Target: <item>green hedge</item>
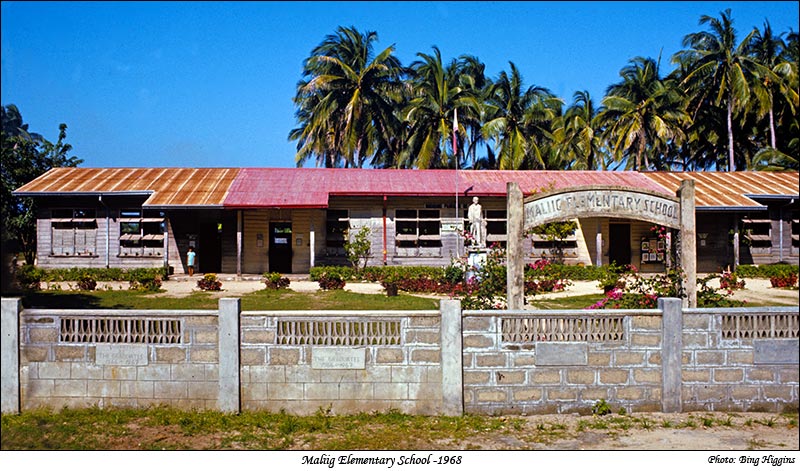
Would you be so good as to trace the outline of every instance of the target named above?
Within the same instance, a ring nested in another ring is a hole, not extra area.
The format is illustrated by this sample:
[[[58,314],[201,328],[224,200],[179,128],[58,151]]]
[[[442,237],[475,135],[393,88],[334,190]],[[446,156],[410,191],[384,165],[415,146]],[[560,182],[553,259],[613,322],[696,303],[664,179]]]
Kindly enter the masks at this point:
[[[770,265],[740,265],[736,268],[735,273],[739,278],[762,278],[767,279],[773,277],[784,277],[799,273],[799,269],[798,265],[782,264],[772,264]]]
[[[140,268],[125,270],[118,268],[88,268],[46,269],[39,268],[32,265],[24,265],[17,270],[17,279],[26,284],[34,282],[67,282],[80,281],[88,277],[96,281],[136,281],[149,280],[157,276],[167,280],[168,272],[166,268]]]

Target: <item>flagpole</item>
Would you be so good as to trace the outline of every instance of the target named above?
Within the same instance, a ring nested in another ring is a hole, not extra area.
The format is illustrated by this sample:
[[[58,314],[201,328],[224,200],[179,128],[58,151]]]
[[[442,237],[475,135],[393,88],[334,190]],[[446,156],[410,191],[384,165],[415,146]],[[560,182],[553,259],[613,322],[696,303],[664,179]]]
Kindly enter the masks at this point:
[[[457,113],[457,108],[454,108],[453,133],[453,145],[455,164],[455,210],[457,229],[460,225],[461,219],[459,204],[459,190],[458,186],[459,180],[458,176],[459,166],[457,144],[457,132],[458,128]],[[460,241],[456,245],[456,252],[457,258],[460,258]]]

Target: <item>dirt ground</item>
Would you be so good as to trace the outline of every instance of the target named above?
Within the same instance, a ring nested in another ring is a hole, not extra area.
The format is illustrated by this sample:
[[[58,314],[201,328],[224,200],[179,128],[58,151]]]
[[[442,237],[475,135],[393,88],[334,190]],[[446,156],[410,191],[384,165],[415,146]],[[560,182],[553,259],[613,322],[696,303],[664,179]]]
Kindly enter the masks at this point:
[[[597,418],[572,415],[546,415],[527,417],[526,421],[534,428],[539,424],[563,424],[571,436],[543,442],[527,442],[524,437],[510,436],[483,437],[479,440],[465,444],[465,448],[498,449],[571,450],[764,450],[800,450],[800,437],[797,426],[787,425],[786,419],[769,427],[770,418],[775,419],[776,414],[762,413],[743,413],[697,412],[676,414],[652,413],[636,413],[634,417],[647,420],[654,427],[649,430],[639,428],[626,430],[612,429],[599,429],[588,426],[580,427],[581,422],[591,423]],[[731,417],[731,426],[714,425],[710,427],[701,427],[702,418],[723,421]],[[693,428],[679,425],[693,420],[698,426]],[[664,427],[664,423],[672,423],[672,427]]]

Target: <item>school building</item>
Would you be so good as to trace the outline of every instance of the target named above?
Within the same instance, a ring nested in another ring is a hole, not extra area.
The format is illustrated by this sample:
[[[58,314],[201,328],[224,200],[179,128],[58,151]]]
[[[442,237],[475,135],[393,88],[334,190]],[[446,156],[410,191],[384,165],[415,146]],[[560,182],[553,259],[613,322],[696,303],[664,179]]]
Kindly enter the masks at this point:
[[[800,194],[799,172],[470,171],[292,168],[55,168],[13,192],[17,195],[37,199],[38,266],[45,268],[72,267],[170,267],[174,273],[186,273],[186,253],[190,246],[196,250],[198,273],[260,274],[266,272],[307,273],[312,266],[347,264],[343,245],[345,231],[367,226],[371,228],[371,265],[446,265],[465,253],[464,234],[468,206],[477,195],[483,210],[488,244],[506,244],[506,183],[516,181],[525,195],[570,188],[599,187],[641,190],[673,197],[683,180],[695,180],[697,268],[699,272],[713,272],[740,264],[765,264],[786,262],[797,265],[800,252],[798,214]],[[663,272],[668,255],[657,225],[613,215],[577,219],[578,229],[562,245],[566,264],[632,264],[645,272]],[[553,255],[553,242],[533,234],[525,239],[524,250],[530,261]]]

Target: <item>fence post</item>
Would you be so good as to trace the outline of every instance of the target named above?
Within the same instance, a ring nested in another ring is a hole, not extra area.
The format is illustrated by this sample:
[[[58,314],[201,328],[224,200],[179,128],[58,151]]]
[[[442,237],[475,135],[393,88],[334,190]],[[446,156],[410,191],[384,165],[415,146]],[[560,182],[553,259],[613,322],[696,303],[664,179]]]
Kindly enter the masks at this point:
[[[3,413],[11,413],[16,414],[20,412],[20,388],[19,365],[19,315],[21,311],[21,298],[2,298],[0,330],[2,334],[0,349],[1,354],[0,361],[2,381],[1,388],[2,403],[0,407]]]
[[[673,413],[682,412],[682,379],[681,375],[682,357],[682,330],[683,326],[682,309],[683,300],[677,298],[658,298],[658,307],[662,312],[662,353],[662,413]]]
[[[463,416],[463,363],[462,340],[462,319],[461,302],[457,300],[442,300],[440,304],[441,316],[441,351],[443,412],[444,416]]]
[[[219,359],[219,386],[218,407],[220,411],[236,413],[240,412],[240,326],[241,300],[237,298],[220,298],[219,303],[218,325]]]

